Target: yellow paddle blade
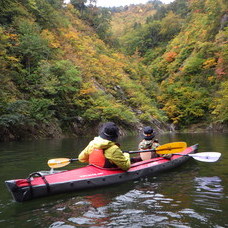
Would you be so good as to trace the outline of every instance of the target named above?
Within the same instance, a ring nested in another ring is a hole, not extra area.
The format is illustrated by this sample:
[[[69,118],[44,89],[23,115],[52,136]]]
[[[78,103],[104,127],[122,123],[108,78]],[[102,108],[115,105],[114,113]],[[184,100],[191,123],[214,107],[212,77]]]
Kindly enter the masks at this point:
[[[50,159],[47,164],[49,164],[47,165],[51,168],[58,168],[63,167],[69,164],[71,161],[69,158],[56,158],[54,159]]]
[[[156,153],[159,154],[168,154],[179,153],[183,151],[183,150],[187,148],[187,143],[185,142],[174,142],[172,143],[168,143],[160,146],[156,148]]]

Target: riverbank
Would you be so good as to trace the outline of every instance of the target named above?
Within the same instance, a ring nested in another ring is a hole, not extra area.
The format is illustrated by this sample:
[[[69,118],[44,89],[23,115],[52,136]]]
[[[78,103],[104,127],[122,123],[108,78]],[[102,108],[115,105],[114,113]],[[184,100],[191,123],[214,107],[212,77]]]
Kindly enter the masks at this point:
[[[228,131],[228,124],[226,123],[220,123],[216,122],[218,123],[209,123],[211,124],[205,123],[193,124],[189,127],[181,131],[181,132],[190,133],[195,133],[212,132],[216,132],[227,133]]]
[[[61,127],[60,123],[56,121],[51,122],[39,124],[31,126],[22,125],[17,127],[11,128],[0,128],[0,142],[12,141],[29,140],[51,138],[49,139],[59,138],[63,138],[83,136],[97,135],[101,124],[98,123],[90,124],[82,122],[73,123],[67,128]],[[179,130],[166,123],[155,120],[152,122],[147,124],[153,126],[153,127],[157,133],[161,134],[169,132],[199,133],[204,132],[219,132],[224,133],[228,132],[228,123],[202,123],[194,124],[184,129]],[[120,126],[120,132],[122,136],[129,135],[136,135],[141,133],[145,124],[138,123],[133,126]]]

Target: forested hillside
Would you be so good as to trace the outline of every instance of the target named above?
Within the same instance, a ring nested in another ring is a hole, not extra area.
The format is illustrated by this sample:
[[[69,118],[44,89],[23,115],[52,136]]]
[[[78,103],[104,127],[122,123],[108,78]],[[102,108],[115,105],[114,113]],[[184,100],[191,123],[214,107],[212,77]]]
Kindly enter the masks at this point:
[[[156,98],[160,108],[166,113],[175,127],[184,127],[199,123],[208,126],[212,123],[211,126],[223,123],[224,128],[228,121],[228,14],[228,5],[226,0],[177,0],[168,5],[164,5],[156,1],[149,1],[156,3],[156,12],[153,16],[146,18],[146,23],[135,28],[133,18],[131,30],[126,30],[123,36],[119,38],[120,45],[125,53],[129,55],[134,55],[137,53],[150,72],[151,80],[156,82],[159,86]],[[119,24],[117,19],[113,17],[113,24]],[[132,11],[132,18],[136,17],[134,11]]]
[[[85,7],[84,2],[72,0],[72,4],[64,5],[62,0],[9,0],[0,2],[0,50],[1,54],[0,61],[1,66],[0,73],[1,80],[0,91],[0,140],[19,139],[29,137],[55,137],[65,134],[90,134],[95,131],[100,122],[110,120],[114,121],[125,129],[130,130],[136,129],[140,124],[152,122],[159,127],[167,118],[163,111],[159,110],[155,101],[157,84],[151,81],[149,72],[143,64],[137,59],[127,57],[111,48],[112,40],[108,31],[109,12],[92,6]],[[106,40],[106,44],[101,39]]]
[[[0,140],[10,140],[35,137],[54,137],[72,134],[81,135],[95,132],[100,122],[111,120],[120,125],[123,130],[133,131],[146,124],[151,124],[158,129],[168,130],[171,123],[176,129],[186,128],[194,124],[203,123],[207,126],[218,122],[226,124],[228,120],[228,83],[227,79],[228,63],[228,32],[227,25],[228,17],[226,0],[212,0],[190,1],[178,0],[169,5],[164,5],[157,1],[150,1],[147,5],[132,6],[119,10],[96,8],[96,1],[76,0],[71,0],[71,4],[64,4],[63,0],[6,0],[0,2],[0,75],[1,79],[0,90]],[[127,15],[128,22],[125,27],[121,27],[121,32],[117,33],[119,20],[125,20]]]
[[[141,27],[141,25],[146,23],[146,20],[155,14],[156,12],[157,5],[156,4],[148,3],[149,4],[129,5],[131,6],[119,7],[113,9],[109,9],[113,12],[112,17],[111,24],[113,37],[114,37],[119,40],[122,44],[124,43],[125,35],[126,34],[131,34],[134,29]]]

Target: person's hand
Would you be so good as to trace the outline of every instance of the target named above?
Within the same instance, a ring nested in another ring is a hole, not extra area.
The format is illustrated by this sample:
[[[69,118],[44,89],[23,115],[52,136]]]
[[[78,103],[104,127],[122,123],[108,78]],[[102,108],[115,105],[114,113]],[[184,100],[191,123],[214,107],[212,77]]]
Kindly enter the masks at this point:
[[[163,155],[162,156],[162,157],[167,159],[171,159],[172,155],[173,154],[165,154]]]

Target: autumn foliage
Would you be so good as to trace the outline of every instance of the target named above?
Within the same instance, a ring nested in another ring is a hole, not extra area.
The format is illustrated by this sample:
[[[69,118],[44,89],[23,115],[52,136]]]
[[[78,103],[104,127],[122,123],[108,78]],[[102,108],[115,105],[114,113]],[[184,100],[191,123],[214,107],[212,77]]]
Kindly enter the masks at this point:
[[[128,7],[119,9],[101,9],[94,6],[93,1],[86,5],[86,0],[80,1],[72,0],[70,4],[66,4],[61,0],[52,1],[40,0],[23,1],[19,0],[8,0],[0,2],[0,76],[1,80],[0,89],[0,139],[19,139],[27,137],[54,137],[64,134],[82,134],[87,128],[95,131],[100,122],[110,120],[116,122],[125,129],[132,130],[144,124],[155,124],[159,127],[172,123],[179,129],[189,126],[194,123],[227,122],[227,107],[226,100],[228,69],[228,24],[227,5],[225,0],[210,0],[192,1],[176,0],[167,6],[158,1],[151,1],[147,4],[132,5]]]

